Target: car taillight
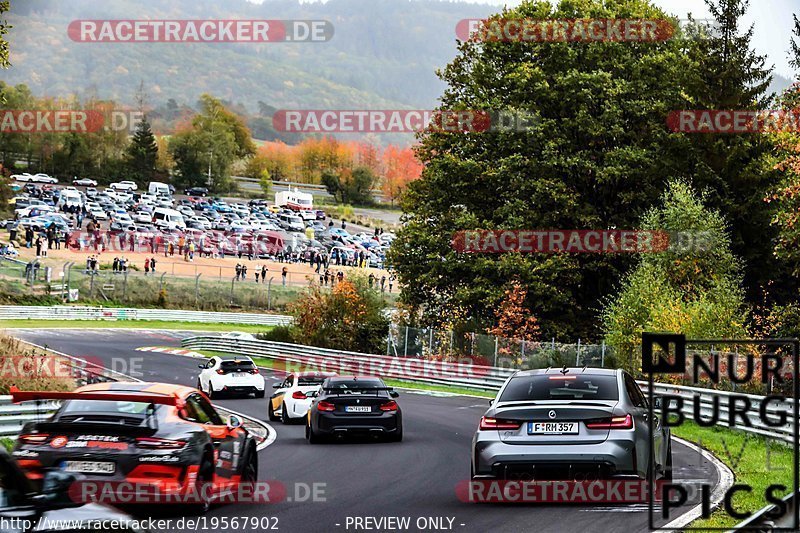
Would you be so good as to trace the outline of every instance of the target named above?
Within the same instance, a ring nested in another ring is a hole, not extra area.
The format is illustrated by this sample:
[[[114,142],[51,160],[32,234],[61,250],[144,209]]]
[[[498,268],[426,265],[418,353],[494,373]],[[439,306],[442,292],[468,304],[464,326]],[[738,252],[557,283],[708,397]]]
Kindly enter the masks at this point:
[[[585,424],[588,429],[633,429],[633,419],[631,415],[627,414],[628,415],[588,421]]]
[[[385,411],[397,411],[398,409],[398,404],[393,400],[390,401],[385,403],[381,405],[380,406],[380,410]]]
[[[33,434],[21,434],[17,439],[24,444],[40,444],[44,442],[48,439],[50,435],[45,433],[37,433]]]
[[[499,419],[491,417],[482,417],[480,423],[479,430],[518,429],[521,427],[522,422],[518,421]]]
[[[329,402],[324,401],[320,401],[319,403],[318,401],[317,407],[319,411],[334,411],[335,409],[335,405]]]
[[[140,448],[155,449],[181,449],[186,445],[186,441],[160,438],[144,437],[136,438],[136,446]]]
[[[301,391],[296,391],[292,394],[292,398],[295,399],[303,400],[307,398],[306,394]]]
[[[216,372],[217,374],[224,375],[225,373],[226,372],[222,369],[218,369]]]
[[[259,370],[256,368],[249,370],[249,373],[252,374],[259,374]]]

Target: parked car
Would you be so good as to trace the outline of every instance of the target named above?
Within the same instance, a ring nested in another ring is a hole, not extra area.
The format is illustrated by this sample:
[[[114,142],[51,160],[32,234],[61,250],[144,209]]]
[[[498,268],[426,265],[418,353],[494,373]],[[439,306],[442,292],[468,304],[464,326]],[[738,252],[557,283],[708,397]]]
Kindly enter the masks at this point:
[[[201,187],[193,187],[185,189],[184,193],[188,196],[195,196],[206,197],[209,192],[207,188]]]
[[[72,181],[73,186],[94,187],[98,185],[97,181],[87,178],[77,178]]]

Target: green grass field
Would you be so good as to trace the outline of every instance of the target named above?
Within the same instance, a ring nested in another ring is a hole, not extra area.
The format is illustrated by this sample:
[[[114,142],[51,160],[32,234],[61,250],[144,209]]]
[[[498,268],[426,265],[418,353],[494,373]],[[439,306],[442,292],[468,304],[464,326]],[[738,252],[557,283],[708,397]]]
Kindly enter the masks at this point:
[[[674,435],[699,445],[712,453],[734,471],[735,482],[751,486],[753,492],[738,492],[732,499],[733,506],[738,511],[756,512],[767,505],[764,496],[766,488],[773,484],[780,484],[792,488],[794,480],[793,466],[794,454],[792,448],[787,444],[768,440],[761,436],[721,427],[704,428],[688,422],[672,429]],[[691,524],[691,528],[729,528],[742,521],[727,515],[723,509],[719,509],[707,519],[699,519]],[[781,498],[789,492],[778,492]]]

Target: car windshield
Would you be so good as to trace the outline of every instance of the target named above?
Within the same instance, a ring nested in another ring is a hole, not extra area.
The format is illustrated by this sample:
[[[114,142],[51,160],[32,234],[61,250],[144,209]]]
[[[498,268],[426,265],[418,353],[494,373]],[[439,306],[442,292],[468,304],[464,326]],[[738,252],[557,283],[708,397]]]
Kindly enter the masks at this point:
[[[545,374],[530,376],[520,376],[511,379],[500,397],[499,402],[550,400],[566,400],[579,399],[602,400],[618,400],[619,396],[616,375],[564,375],[560,374]]]
[[[314,386],[322,384],[325,378],[324,377],[306,376],[298,376],[297,386]]]

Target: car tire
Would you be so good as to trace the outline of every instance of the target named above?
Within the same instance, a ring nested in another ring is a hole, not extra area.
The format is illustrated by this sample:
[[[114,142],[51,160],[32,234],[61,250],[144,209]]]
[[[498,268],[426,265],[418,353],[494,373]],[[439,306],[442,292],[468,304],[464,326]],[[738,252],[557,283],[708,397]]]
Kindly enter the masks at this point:
[[[308,440],[309,444],[318,444],[322,442],[322,437],[313,430],[310,425],[306,425],[307,429],[306,428]]]
[[[282,424],[287,425],[291,424],[293,422],[291,418],[289,417],[287,407],[285,403],[286,402],[282,403],[281,411],[280,420]]]
[[[255,484],[258,479],[258,460],[256,447],[250,444],[248,451],[241,473],[241,482]]]
[[[389,440],[392,442],[402,442],[403,438],[403,427],[401,424],[397,429],[395,433],[391,435]]]
[[[276,415],[274,411],[271,399],[268,402],[268,419],[271,421],[278,421],[279,419]]]
[[[208,386],[208,390],[207,395],[209,399],[213,399],[217,398],[218,394],[218,393],[215,392],[213,388],[213,384],[209,380]]]
[[[203,483],[212,483],[214,476],[214,462],[205,455],[201,461],[196,480],[197,489],[196,494],[201,495],[208,493],[203,488]],[[192,515],[204,515],[210,508],[211,501],[205,499],[200,503],[194,503],[187,506],[181,506],[180,511]]]

